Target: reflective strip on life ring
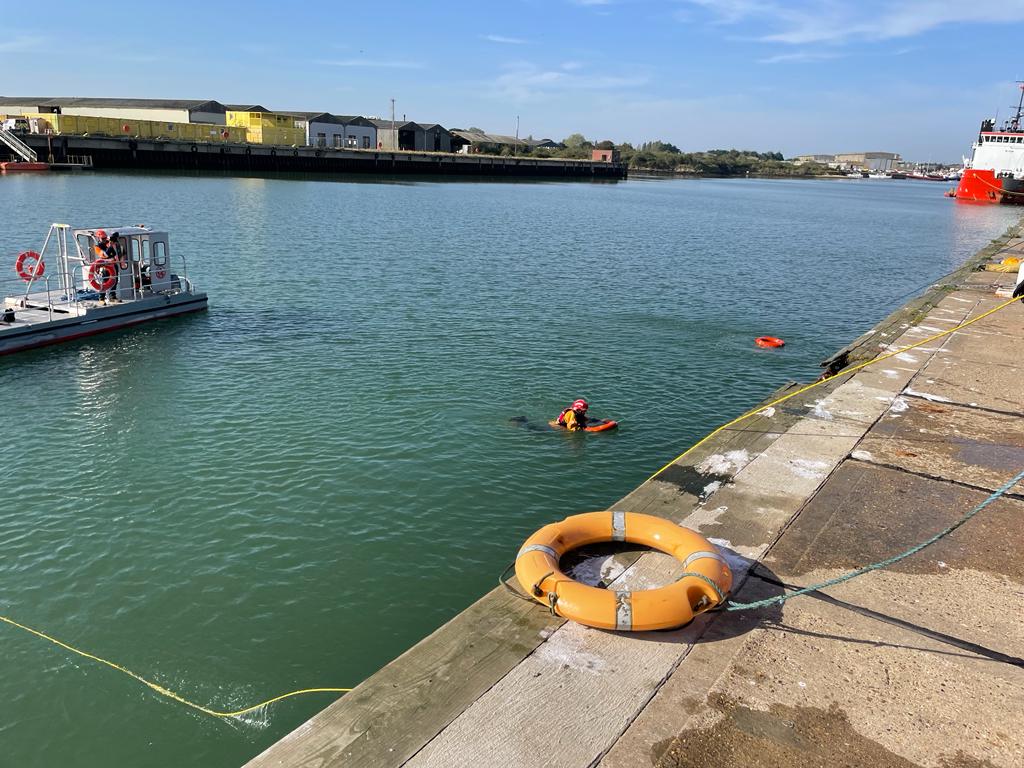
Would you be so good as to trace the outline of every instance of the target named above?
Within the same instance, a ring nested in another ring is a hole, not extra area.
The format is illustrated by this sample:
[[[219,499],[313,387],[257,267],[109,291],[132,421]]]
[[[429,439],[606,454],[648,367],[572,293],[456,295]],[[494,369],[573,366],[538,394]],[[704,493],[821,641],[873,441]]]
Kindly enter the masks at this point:
[[[543,527],[526,540],[516,559],[515,570],[519,582],[528,594],[560,616],[591,627],[632,631],[645,631],[674,628],[686,624],[699,614],[721,603],[732,587],[732,571],[714,546],[699,534],[658,517],[621,511],[605,511],[580,514]],[[688,574],[673,583],[656,589],[632,591],[616,591],[594,587],[575,581],[559,569],[559,559],[569,551],[591,543],[622,541],[647,546],[673,556],[680,561]]]
[[[20,253],[16,261],[15,268],[17,273],[24,281],[28,282],[43,275],[45,271],[45,263],[39,253],[31,250]]]
[[[115,262],[108,259],[98,259],[90,264],[88,281],[92,287],[98,291],[104,292],[112,289],[116,282]]]
[[[755,344],[760,347],[767,348],[777,348],[782,347],[786,344],[783,340],[775,337],[765,336],[755,338]]]

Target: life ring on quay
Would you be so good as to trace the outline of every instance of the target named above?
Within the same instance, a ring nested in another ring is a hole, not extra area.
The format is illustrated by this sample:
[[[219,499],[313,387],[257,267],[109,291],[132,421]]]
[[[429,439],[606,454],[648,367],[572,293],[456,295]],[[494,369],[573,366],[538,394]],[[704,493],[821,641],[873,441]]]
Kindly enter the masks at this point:
[[[194,143],[190,145],[190,150],[193,154],[194,153],[198,152],[198,146]]]
[[[249,157],[252,153],[252,148],[248,146],[244,149],[244,153]]]
[[[39,253],[31,250],[20,253],[16,260],[15,268],[17,273],[24,281],[29,282],[36,278],[43,276],[45,269],[45,263]]]
[[[606,419],[598,423],[577,431],[592,432],[601,432],[611,430],[617,428],[618,422],[610,419]],[[560,424],[557,419],[548,422],[551,427],[555,428],[566,429],[564,425]]]
[[[675,628],[687,624],[697,615],[720,604],[732,587],[732,572],[720,553],[701,535],[665,519],[643,514],[615,510],[574,515],[543,527],[527,539],[516,558],[515,571],[519,583],[532,598],[547,606],[557,615],[594,628],[634,631],[646,631]],[[566,552],[590,544],[614,541],[644,545],[673,556],[681,562],[686,573],[676,582],[656,589],[632,591],[616,591],[589,586],[571,578],[559,569],[559,560]]]
[[[270,156],[275,156],[277,155],[277,151],[275,148],[271,148],[269,152]]]
[[[114,286],[116,282],[115,262],[108,259],[98,259],[90,264],[88,281],[95,290],[103,292],[111,290]]]
[[[760,347],[765,348],[779,348],[785,346],[785,341],[777,337],[763,336],[755,339],[755,344]]]

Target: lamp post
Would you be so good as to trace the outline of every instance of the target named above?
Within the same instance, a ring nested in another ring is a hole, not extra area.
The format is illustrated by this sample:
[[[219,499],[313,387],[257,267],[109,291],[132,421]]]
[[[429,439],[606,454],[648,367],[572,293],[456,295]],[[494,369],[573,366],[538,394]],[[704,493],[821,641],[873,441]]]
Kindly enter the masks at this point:
[[[392,149],[397,151],[398,145],[397,135],[395,129],[395,98],[390,98],[391,106],[391,125],[393,146]]]

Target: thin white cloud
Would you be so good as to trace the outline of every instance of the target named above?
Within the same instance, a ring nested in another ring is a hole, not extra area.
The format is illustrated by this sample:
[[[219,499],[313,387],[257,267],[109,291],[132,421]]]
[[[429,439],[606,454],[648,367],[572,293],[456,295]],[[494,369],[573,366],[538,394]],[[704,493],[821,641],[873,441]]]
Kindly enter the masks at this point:
[[[840,58],[839,54],[832,52],[801,51],[801,52],[782,54],[772,56],[758,60],[759,64],[798,63],[808,63]]]
[[[586,7],[600,6],[604,6],[613,4],[614,0],[569,0],[570,3],[574,5]]]
[[[646,84],[650,78],[642,75],[623,76],[594,73],[581,74],[571,69],[546,69],[529,62],[517,62],[508,66],[506,72],[491,82],[491,92],[503,98],[521,102],[542,99],[553,95],[576,91],[610,91],[635,88]]]
[[[561,69],[568,71],[575,71],[583,68],[584,65],[580,62],[576,61],[567,61],[561,64]]]
[[[482,35],[482,39],[492,42],[501,44],[518,45],[523,45],[528,42],[524,39],[494,34]]]
[[[27,52],[41,49],[46,44],[47,39],[41,36],[25,35],[19,35],[6,40],[0,40],[0,53],[4,53]]]
[[[339,67],[391,68],[400,69],[422,69],[425,65],[421,62],[405,60],[384,60],[362,59],[347,59],[343,60],[320,60],[320,64]]]
[[[917,36],[944,25],[985,23],[1004,24],[1024,20],[1024,0],[1005,0],[997,4],[972,4],[957,0],[930,0],[855,2],[841,0],[825,3],[802,0],[784,3],[773,0],[685,0],[691,5],[699,7],[708,13],[714,23],[728,25],[751,21],[765,25],[770,31],[757,37],[760,41],[799,45],[822,43],[839,44],[856,40],[879,41]]]

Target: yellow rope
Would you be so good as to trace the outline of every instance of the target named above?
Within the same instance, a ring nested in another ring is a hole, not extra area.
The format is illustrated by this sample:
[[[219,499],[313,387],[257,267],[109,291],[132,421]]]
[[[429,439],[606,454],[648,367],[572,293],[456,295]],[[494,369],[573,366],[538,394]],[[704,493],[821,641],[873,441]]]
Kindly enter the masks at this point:
[[[688,448],[681,454],[650,476],[647,481],[652,480],[700,446],[724,430],[768,408],[773,407],[825,383],[836,377],[825,378],[800,388],[765,405],[761,405],[718,427]],[[1002,309],[1019,300],[1017,297],[1011,299],[980,315],[957,326],[930,336],[923,340],[844,370],[835,375],[842,376],[854,373],[868,366],[888,359],[936,340],[966,327]]]
[[[218,711],[201,705],[188,700],[178,694],[163,687],[122,666],[108,660],[74,647],[38,630],[27,626],[4,616],[0,616],[0,621],[23,630],[82,657],[98,662],[134,678],[157,693],[208,715],[221,718],[237,717],[284,699],[304,694],[324,692],[349,692],[352,688],[312,688],[292,691],[236,711]]]

